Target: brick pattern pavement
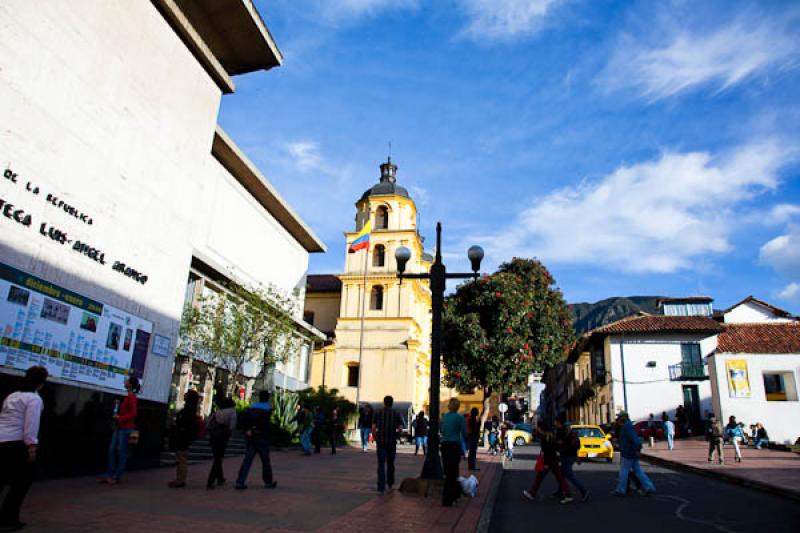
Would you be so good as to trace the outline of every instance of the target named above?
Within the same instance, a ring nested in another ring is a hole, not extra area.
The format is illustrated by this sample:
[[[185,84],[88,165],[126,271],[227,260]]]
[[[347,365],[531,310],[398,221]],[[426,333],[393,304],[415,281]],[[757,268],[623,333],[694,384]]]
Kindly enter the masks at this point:
[[[250,474],[248,491],[234,491],[232,484],[242,458],[230,458],[225,461],[226,486],[210,491],[205,490],[205,481],[211,463],[205,462],[190,465],[188,487],[184,489],[170,489],[165,485],[174,475],[174,469],[163,468],[128,473],[119,486],[111,487],[97,483],[96,478],[76,478],[35,483],[24,506],[22,519],[31,531],[145,531],[149,533],[183,531],[205,531],[246,533],[260,531],[347,531],[391,533],[425,531],[442,532],[446,531],[475,532],[493,478],[502,474],[496,458],[480,457],[479,496],[473,499],[464,497],[455,508],[443,508],[437,498],[424,498],[392,491],[380,497],[376,491],[376,457],[373,449],[366,453],[354,448],[343,448],[334,456],[328,452],[304,458],[298,451],[272,451],[272,463],[278,489],[264,490],[260,481],[260,463],[257,458]],[[404,478],[418,476],[424,458],[402,449],[397,458],[397,484]],[[466,472],[466,462],[462,461],[461,471]]]
[[[800,500],[800,455],[794,453],[764,449],[758,450],[742,446],[742,463],[734,462],[735,454],[733,446],[729,444],[724,445],[724,465],[717,464],[715,455],[715,463],[708,463],[708,444],[704,439],[678,439],[672,451],[668,450],[665,442],[657,442],[655,448],[643,447],[642,458],[666,466],[673,465],[702,474],[742,484],[771,490]]]

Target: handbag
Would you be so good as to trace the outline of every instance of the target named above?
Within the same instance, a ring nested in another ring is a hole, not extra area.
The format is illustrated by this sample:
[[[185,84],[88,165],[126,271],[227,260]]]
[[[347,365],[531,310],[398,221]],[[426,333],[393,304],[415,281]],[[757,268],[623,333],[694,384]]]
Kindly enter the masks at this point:
[[[544,455],[540,453],[537,459],[534,470],[538,473],[544,471],[546,467],[544,461]]]
[[[135,429],[129,434],[128,439],[128,444],[131,445],[137,445],[139,442],[140,438],[140,434],[139,430]]]

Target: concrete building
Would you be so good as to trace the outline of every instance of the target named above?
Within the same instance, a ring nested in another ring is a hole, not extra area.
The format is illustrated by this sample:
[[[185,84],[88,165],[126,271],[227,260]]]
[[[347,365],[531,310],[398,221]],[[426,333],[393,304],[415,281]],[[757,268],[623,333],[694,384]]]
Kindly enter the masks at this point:
[[[708,358],[708,365],[715,413],[726,423],[731,414],[748,427],[760,421],[767,430],[771,441],[783,444],[793,444],[800,436],[800,399],[798,395],[798,379],[800,375],[800,323],[787,312],[762,301],[750,297],[721,313],[724,318],[723,331],[719,334],[717,351]]]
[[[298,287],[302,299],[309,253],[324,251],[323,245],[216,122],[222,95],[235,92],[234,76],[278,66],[283,58],[250,0],[162,0],[123,2],[11,0],[0,4],[0,55],[3,59],[0,74],[0,158],[2,162],[0,236],[0,327],[0,397],[16,386],[19,374],[32,364],[45,364],[54,376],[46,388],[39,464],[49,476],[94,472],[104,466],[111,411],[129,371],[142,376],[138,424],[142,437],[132,463],[153,464],[158,459],[172,383],[175,349],[184,302],[195,281],[223,278],[242,284],[271,284],[289,293]],[[302,308],[297,306],[298,333],[315,334],[302,323]]]

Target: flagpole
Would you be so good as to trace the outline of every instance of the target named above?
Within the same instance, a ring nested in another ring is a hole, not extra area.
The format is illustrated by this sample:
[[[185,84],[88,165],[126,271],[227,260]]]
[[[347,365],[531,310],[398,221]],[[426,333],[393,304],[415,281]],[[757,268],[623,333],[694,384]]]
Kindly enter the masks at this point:
[[[369,243],[365,249],[365,254],[363,274],[361,301],[360,306],[361,306],[360,315],[361,313],[359,342],[358,365],[358,376],[357,383],[356,404],[357,410],[360,409],[359,403],[360,399],[360,387],[362,380],[362,361],[365,314],[365,302],[367,286],[367,274],[369,254]],[[370,223],[371,210],[368,210],[365,224]]]

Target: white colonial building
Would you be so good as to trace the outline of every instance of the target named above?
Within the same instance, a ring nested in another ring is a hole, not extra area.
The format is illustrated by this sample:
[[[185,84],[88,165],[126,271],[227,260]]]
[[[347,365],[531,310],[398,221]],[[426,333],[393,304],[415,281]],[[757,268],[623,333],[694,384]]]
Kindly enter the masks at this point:
[[[138,425],[143,432],[137,459],[157,461],[173,376],[177,339],[183,306],[191,292],[223,279],[246,285],[270,284],[288,293],[298,289],[302,301],[309,254],[325,250],[321,242],[217,123],[222,96],[235,92],[234,76],[280,66],[282,56],[251,0],[49,1],[10,0],[0,3],[0,172],[0,355],[0,398],[16,386],[19,375],[32,364],[46,364],[53,378],[43,394],[48,415],[42,430],[43,466],[51,476],[100,470],[108,425],[95,422],[109,416],[128,372],[142,377]],[[307,352],[277,371],[302,382],[307,374]],[[302,302],[297,302],[297,332],[311,340],[320,334],[302,322]],[[59,456],[73,449],[86,449],[84,455]]]

